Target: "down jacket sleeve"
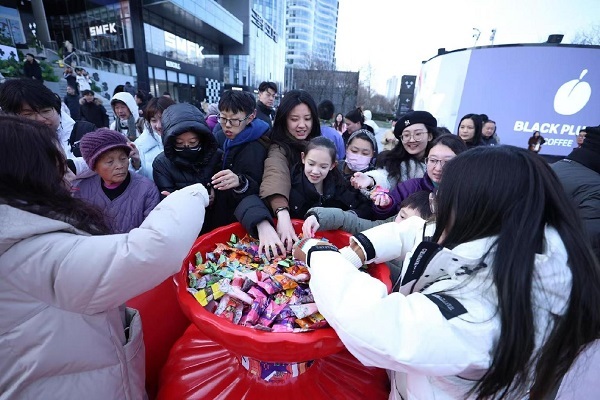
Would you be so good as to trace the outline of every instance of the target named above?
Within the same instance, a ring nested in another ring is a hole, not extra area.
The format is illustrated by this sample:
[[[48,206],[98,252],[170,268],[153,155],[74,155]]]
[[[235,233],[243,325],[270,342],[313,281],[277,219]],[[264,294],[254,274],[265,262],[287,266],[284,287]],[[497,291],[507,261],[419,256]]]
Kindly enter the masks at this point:
[[[338,208],[314,207],[309,210],[307,214],[314,213],[318,220],[319,224],[319,231],[331,230],[335,230],[339,229],[355,235],[365,230],[369,229],[387,222],[393,222],[395,217],[389,218],[386,220],[381,220],[373,221],[361,218],[355,213],[351,211],[344,211]]]
[[[30,242],[20,248],[13,257],[27,259],[19,273],[9,275],[7,279],[21,279],[27,275],[32,294],[47,304],[69,311],[85,314],[94,314],[118,307],[126,301],[154,287],[179,270],[185,256],[196,239],[204,221],[204,209],[208,203],[208,195],[202,185],[194,185],[175,192],[155,207],[140,227],[132,230],[127,234],[96,236],[86,236],[60,231],[36,236],[22,242]],[[37,270],[39,264],[44,264],[50,271],[42,274]],[[32,247],[40,250],[31,252]]]
[[[443,376],[457,375],[470,368],[485,369],[489,366],[492,330],[498,327],[482,318],[490,319],[489,313],[483,316],[477,314],[446,319],[436,304],[427,296],[421,293],[413,293],[406,296],[397,292],[388,295],[385,284],[356,269],[340,253],[321,251],[312,254],[310,267],[311,275],[310,287],[320,311],[335,330],[348,350],[363,364],[408,373]],[[476,309],[481,293],[471,291],[471,297],[457,298],[469,310]]]
[[[291,188],[291,179],[290,168],[283,149],[278,145],[272,144],[269,148],[267,157],[264,162],[264,169],[263,176],[260,188],[260,197],[268,201],[274,212],[278,207],[289,206],[288,202]]]

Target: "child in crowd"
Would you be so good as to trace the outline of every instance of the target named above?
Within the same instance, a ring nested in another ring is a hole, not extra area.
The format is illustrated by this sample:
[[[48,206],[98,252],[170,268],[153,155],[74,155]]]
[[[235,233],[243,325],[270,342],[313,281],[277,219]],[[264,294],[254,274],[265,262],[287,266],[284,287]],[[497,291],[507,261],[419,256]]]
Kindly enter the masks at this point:
[[[211,177],[211,184],[215,191],[214,212],[207,216],[207,223],[216,228],[236,221],[234,214],[236,207],[243,198],[250,195],[258,195],[263,173],[264,162],[269,144],[270,127],[265,121],[256,118],[256,100],[250,92],[229,90],[223,93],[218,104],[219,113],[218,121],[226,138],[223,147],[224,152],[222,159],[221,170]]]
[[[373,169],[375,164],[378,151],[377,143],[375,138],[371,132],[365,129],[359,129],[350,136],[347,143],[345,159],[338,162],[338,168],[343,175],[345,179],[349,182],[356,172],[365,172]]]
[[[360,217],[368,219],[372,216],[369,201],[346,181],[336,167],[336,148],[332,141],[324,137],[318,137],[311,140],[307,146],[306,151],[301,153],[301,162],[293,167],[291,173],[291,180],[292,186],[289,199],[289,210],[290,218],[302,219],[308,210],[312,207],[338,208],[342,210],[350,210]],[[265,235],[276,235],[273,226],[269,223],[268,210],[259,211],[251,213],[247,212],[247,207],[237,210],[242,213],[238,219],[250,234],[258,232],[259,240]],[[258,209],[265,208],[263,204],[253,201],[254,206]],[[268,254],[269,249],[265,249],[261,242],[261,250]],[[284,250],[280,247],[275,249],[274,254],[278,250],[284,254]],[[259,230],[258,224],[262,225]]]

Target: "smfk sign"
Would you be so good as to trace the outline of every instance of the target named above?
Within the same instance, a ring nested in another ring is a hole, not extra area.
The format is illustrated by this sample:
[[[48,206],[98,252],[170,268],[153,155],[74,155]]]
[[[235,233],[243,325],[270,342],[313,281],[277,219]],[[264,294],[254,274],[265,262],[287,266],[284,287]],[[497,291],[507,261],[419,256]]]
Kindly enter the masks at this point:
[[[106,24],[95,26],[90,27],[90,36],[94,36],[117,33],[116,27],[116,23],[108,23],[110,24]]]

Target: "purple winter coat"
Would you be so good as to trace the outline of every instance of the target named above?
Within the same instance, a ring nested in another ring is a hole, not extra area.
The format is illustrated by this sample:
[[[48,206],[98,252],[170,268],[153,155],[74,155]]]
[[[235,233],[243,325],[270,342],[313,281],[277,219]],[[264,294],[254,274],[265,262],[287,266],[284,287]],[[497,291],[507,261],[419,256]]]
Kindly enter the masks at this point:
[[[207,117],[206,118],[206,122],[211,131],[212,132],[214,128],[218,123],[218,120],[219,116],[217,115],[211,115]]]
[[[144,176],[129,172],[130,181],[128,186],[120,196],[111,201],[102,190],[101,178],[97,175],[81,180],[74,192],[74,196],[83,200],[101,209],[106,217],[106,221],[110,229],[110,234],[127,233],[133,229],[139,227],[147,216],[160,201],[160,196],[156,185],[149,179]]]
[[[434,188],[434,185],[427,173],[423,178],[410,179],[400,183],[392,190],[389,192],[392,202],[385,208],[377,206],[373,203],[373,212],[376,219],[385,219],[398,213],[400,209],[400,203],[410,195],[419,191],[426,191],[433,192]]]

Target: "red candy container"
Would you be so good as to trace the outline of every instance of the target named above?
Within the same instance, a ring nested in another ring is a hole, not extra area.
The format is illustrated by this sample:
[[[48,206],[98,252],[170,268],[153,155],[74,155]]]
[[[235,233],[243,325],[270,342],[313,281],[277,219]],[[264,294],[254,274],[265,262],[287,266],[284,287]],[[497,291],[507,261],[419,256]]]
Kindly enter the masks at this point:
[[[370,399],[387,399],[389,392],[388,378],[385,370],[365,367],[346,351],[334,330],[328,327],[310,332],[295,333],[281,332],[266,332],[234,324],[204,309],[187,290],[188,264],[193,263],[197,252],[204,254],[213,250],[217,243],[227,242],[232,234],[242,237],[246,234],[240,223],[234,223],[201,236],[194,245],[183,264],[183,268],[174,278],[181,308],[192,324],[185,333],[174,345],[161,375],[158,399],[259,399],[284,397],[288,399],[363,399],[366,393]],[[338,247],[347,246],[350,235],[341,231],[318,232]],[[381,280],[391,289],[388,266],[379,264],[369,267],[369,273]],[[294,226],[297,232],[301,231],[302,221],[294,220]]]

